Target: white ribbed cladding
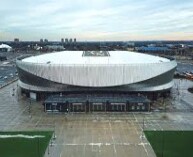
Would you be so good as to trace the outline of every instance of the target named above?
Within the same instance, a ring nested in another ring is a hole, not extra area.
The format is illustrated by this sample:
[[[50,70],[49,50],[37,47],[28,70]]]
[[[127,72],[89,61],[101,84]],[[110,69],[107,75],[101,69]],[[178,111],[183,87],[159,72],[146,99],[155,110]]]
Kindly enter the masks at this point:
[[[125,85],[131,84],[147,80],[167,72],[175,68],[177,64],[173,61],[154,63],[127,64],[101,64],[97,65],[93,64],[85,64],[87,65],[82,64],[78,65],[78,64],[73,65],[57,64],[45,64],[33,63],[17,60],[17,66],[26,71],[32,74],[51,81],[68,85],[80,86],[85,87],[109,87]]]
[[[83,56],[84,52],[82,51],[64,51],[62,52],[58,52],[29,57],[22,60],[24,62],[33,63],[37,64],[36,63],[48,64],[46,63],[61,65],[61,64],[66,65],[88,65],[93,64],[91,65],[96,65],[119,64],[117,65],[124,64],[142,64],[155,63],[166,62],[170,62],[170,60],[165,58],[144,54],[134,52],[124,51],[109,51],[109,56],[102,57],[96,56]]]

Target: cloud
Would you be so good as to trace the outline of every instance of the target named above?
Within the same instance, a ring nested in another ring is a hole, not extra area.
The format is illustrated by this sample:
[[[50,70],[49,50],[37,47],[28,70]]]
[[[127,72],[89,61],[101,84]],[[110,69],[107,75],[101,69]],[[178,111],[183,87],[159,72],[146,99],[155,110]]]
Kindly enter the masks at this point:
[[[38,40],[41,38],[49,38],[49,40],[58,40],[62,37],[75,37],[81,40],[129,40],[162,39],[169,38],[169,35],[178,39],[187,37],[188,39],[193,38],[193,35],[188,33],[193,31],[193,14],[192,10],[193,6],[193,1],[189,0],[185,2],[177,0],[146,0],[142,1],[138,0],[121,0],[117,1],[111,0],[78,0],[74,1],[68,0],[33,0],[35,1],[28,0],[22,1],[8,0],[2,0],[0,7],[0,40],[8,40],[12,39],[16,36],[24,40]]]

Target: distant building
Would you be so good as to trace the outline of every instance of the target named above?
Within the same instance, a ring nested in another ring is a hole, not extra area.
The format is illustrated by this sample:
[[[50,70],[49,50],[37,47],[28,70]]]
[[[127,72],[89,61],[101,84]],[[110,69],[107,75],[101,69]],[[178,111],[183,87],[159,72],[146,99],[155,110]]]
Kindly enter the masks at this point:
[[[128,42],[125,44],[129,47],[134,47],[135,45],[135,43],[133,42]]]
[[[0,47],[0,52],[10,52],[12,49],[13,48],[6,44],[1,44]]]
[[[171,48],[175,48],[175,45],[173,44],[166,44],[166,47]]]
[[[19,38],[14,38],[14,42],[18,43],[19,42]]]
[[[38,51],[42,49],[42,47],[40,45],[39,47],[37,43],[34,47],[34,49]],[[41,42],[41,41],[40,40],[40,42]]]
[[[147,45],[147,47],[156,47],[158,45],[154,44],[151,44]]]
[[[68,44],[68,38],[65,39],[65,44]]]
[[[40,43],[43,43],[43,39],[40,39]]]
[[[193,45],[188,45],[188,48],[193,49]]]
[[[76,38],[74,38],[74,44],[76,44]]]
[[[72,44],[72,38],[70,38],[69,43]]]
[[[62,37],[61,39],[61,43],[63,44],[64,43],[64,39]]]
[[[66,49],[61,45],[46,45],[45,48],[51,51],[60,51]]]
[[[136,48],[137,51],[142,52],[168,52],[169,50],[169,48],[167,47],[161,47],[149,46],[147,47],[144,46]]]
[[[44,39],[44,42],[47,43],[48,43],[48,39]]]

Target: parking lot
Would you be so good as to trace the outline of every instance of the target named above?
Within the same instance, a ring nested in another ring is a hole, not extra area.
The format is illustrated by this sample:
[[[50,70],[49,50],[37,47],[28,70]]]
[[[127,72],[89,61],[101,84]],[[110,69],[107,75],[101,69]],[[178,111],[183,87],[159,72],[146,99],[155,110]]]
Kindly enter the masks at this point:
[[[11,65],[0,65],[0,86],[2,86],[7,83],[13,80],[17,77],[16,69],[17,68]]]
[[[6,85],[16,79],[17,79],[17,72],[16,67],[14,62],[16,58],[19,55],[12,52],[7,52],[1,53],[0,51],[0,56],[5,56],[7,59],[8,60],[0,61],[0,88]]]
[[[21,56],[26,55],[25,53],[21,53],[9,52],[0,52],[0,56],[5,56],[7,59],[8,60],[0,61],[0,89],[3,85],[4,86],[17,79],[18,75],[15,63],[17,57]]]
[[[45,113],[41,102],[31,102],[24,97],[20,96],[17,90],[17,81],[1,89],[0,90],[0,130],[8,131],[15,130],[13,131],[22,130],[53,130],[57,138],[51,142],[45,156],[50,157],[66,157],[71,156],[88,157],[92,156],[103,157],[101,156],[110,157],[114,156],[117,157],[131,156],[138,157],[156,157],[149,143],[144,136],[143,130],[193,130],[193,119],[192,112],[183,112],[185,111],[180,105],[182,99],[186,99],[186,93],[183,97],[181,96],[177,99],[173,100],[179,104],[174,107],[182,109],[175,112],[129,113],[88,113],[90,114],[80,113],[61,114],[53,113]],[[191,100],[193,97],[190,93],[187,103],[191,104]],[[183,83],[180,84],[184,86]]]

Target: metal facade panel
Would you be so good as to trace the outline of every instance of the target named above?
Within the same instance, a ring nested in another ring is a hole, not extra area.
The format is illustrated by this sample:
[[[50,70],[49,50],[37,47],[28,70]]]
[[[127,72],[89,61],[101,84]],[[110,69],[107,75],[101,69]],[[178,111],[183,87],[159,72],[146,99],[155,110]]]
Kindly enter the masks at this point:
[[[36,64],[27,62],[23,62],[18,60],[16,65],[23,70],[27,72],[42,78],[58,83],[69,85],[87,87],[111,87],[116,86],[127,85],[136,83],[144,81],[160,75],[175,68],[177,64],[175,61],[159,63],[142,64],[116,65],[64,65],[40,64]]]

